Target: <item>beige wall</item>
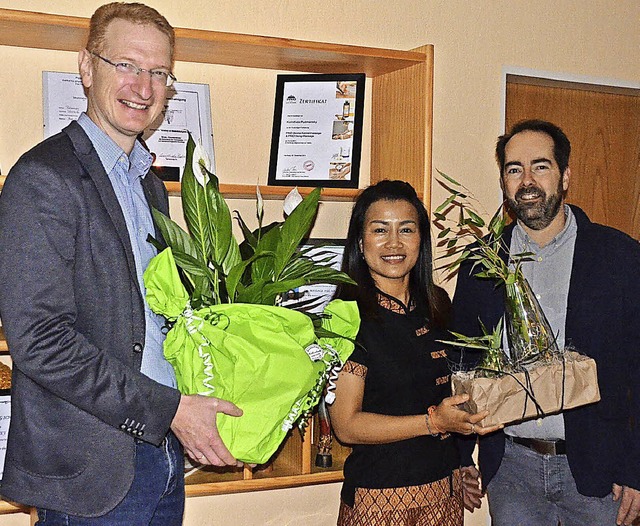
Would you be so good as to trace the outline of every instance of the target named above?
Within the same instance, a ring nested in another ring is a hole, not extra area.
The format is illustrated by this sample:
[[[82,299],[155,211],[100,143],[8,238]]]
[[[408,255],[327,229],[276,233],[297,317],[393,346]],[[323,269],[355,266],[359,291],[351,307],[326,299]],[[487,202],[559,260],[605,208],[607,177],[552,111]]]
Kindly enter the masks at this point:
[[[426,43],[435,44],[434,166],[463,181],[492,210],[499,201],[492,150],[497,136],[502,132],[502,66],[515,66],[570,75],[613,79],[636,83],[640,77],[640,5],[637,0],[447,0],[351,0],[347,2],[332,0],[303,1],[299,0],[147,0],[178,26],[409,50]],[[218,174],[223,182],[266,183],[275,80],[272,73],[179,63],[175,70],[181,81],[210,82]],[[42,138],[41,69],[75,71],[75,54],[0,47],[0,164],[4,174],[24,150]],[[313,488],[189,499],[186,524],[246,525],[283,524],[328,525],[334,523],[338,484]],[[102,0],[0,0],[0,7],[89,16]],[[344,235],[348,205],[324,205],[325,231],[332,235]],[[468,524],[486,524],[486,517],[476,514]],[[444,195],[435,190],[433,202],[438,203]],[[0,518],[0,524],[13,524],[9,518]],[[366,172],[369,159],[366,155],[363,164]]]

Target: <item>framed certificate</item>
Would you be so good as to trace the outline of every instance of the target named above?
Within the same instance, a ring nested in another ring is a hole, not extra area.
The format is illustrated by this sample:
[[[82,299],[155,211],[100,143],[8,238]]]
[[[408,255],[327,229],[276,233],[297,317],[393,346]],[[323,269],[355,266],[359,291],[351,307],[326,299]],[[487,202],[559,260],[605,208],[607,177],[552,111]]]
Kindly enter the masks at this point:
[[[361,148],[365,82],[365,74],[311,74],[307,75],[278,75],[268,184],[273,185],[294,186],[358,188]]]
[[[201,143],[210,160],[214,173],[215,166],[209,85],[176,82],[168,91],[163,112],[153,124],[144,133],[143,138],[147,146],[154,156],[153,170],[161,179],[178,182],[186,161],[186,145],[189,131],[197,142]],[[43,84],[44,136],[46,138],[57,133],[78,117],[81,112],[86,111],[87,102],[80,76],[75,73],[44,71],[42,74]]]

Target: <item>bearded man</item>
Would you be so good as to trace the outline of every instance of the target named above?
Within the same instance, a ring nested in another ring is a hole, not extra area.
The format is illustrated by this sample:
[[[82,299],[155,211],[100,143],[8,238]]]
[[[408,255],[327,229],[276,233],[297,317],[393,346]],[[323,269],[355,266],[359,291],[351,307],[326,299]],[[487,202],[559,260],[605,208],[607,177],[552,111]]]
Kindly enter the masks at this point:
[[[637,342],[640,331],[640,244],[619,230],[593,223],[579,207],[564,203],[571,177],[569,165],[570,141],[559,127],[543,120],[522,121],[498,139],[496,150],[505,202],[518,220],[505,229],[504,238],[511,254],[530,252],[533,256],[521,267],[548,319],[560,348],[571,347],[596,360],[601,402],[520,423],[479,439],[479,460],[483,489],[479,485],[479,473],[470,456],[476,441],[461,441],[466,506],[471,512],[479,506],[483,491],[487,492],[493,526],[538,526],[631,525],[640,511],[640,391],[640,355]],[[454,300],[453,331],[472,336],[481,334],[479,319],[489,328],[495,327],[504,313],[504,291],[491,280],[476,278],[477,268],[472,269],[473,261],[467,261],[460,269]]]

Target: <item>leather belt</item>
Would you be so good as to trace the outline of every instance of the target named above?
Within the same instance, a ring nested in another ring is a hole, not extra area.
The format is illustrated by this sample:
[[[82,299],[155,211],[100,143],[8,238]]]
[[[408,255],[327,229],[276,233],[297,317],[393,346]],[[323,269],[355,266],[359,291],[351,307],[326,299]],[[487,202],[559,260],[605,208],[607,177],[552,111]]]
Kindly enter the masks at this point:
[[[545,440],[529,438],[514,437],[506,434],[506,438],[512,442],[526,447],[542,455],[566,455],[566,444],[565,440]]]

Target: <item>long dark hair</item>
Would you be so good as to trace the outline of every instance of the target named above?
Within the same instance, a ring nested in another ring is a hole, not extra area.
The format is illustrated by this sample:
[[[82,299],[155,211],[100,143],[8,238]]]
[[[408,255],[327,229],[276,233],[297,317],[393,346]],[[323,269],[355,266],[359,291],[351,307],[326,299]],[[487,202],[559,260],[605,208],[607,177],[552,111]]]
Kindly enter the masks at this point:
[[[381,200],[392,201],[406,201],[414,207],[417,213],[420,236],[420,247],[417,261],[410,273],[409,287],[411,298],[435,326],[445,326],[449,317],[451,305],[448,295],[444,290],[433,283],[432,270],[432,255],[430,225],[427,211],[411,185],[403,181],[395,180],[384,180],[367,188],[360,193],[355,202],[349,225],[342,265],[342,270],[357,282],[357,286],[349,285],[339,286],[335,296],[341,299],[357,301],[362,316],[374,316],[377,309],[377,289],[368,267],[360,251],[360,245],[363,235],[366,213],[371,205]]]

